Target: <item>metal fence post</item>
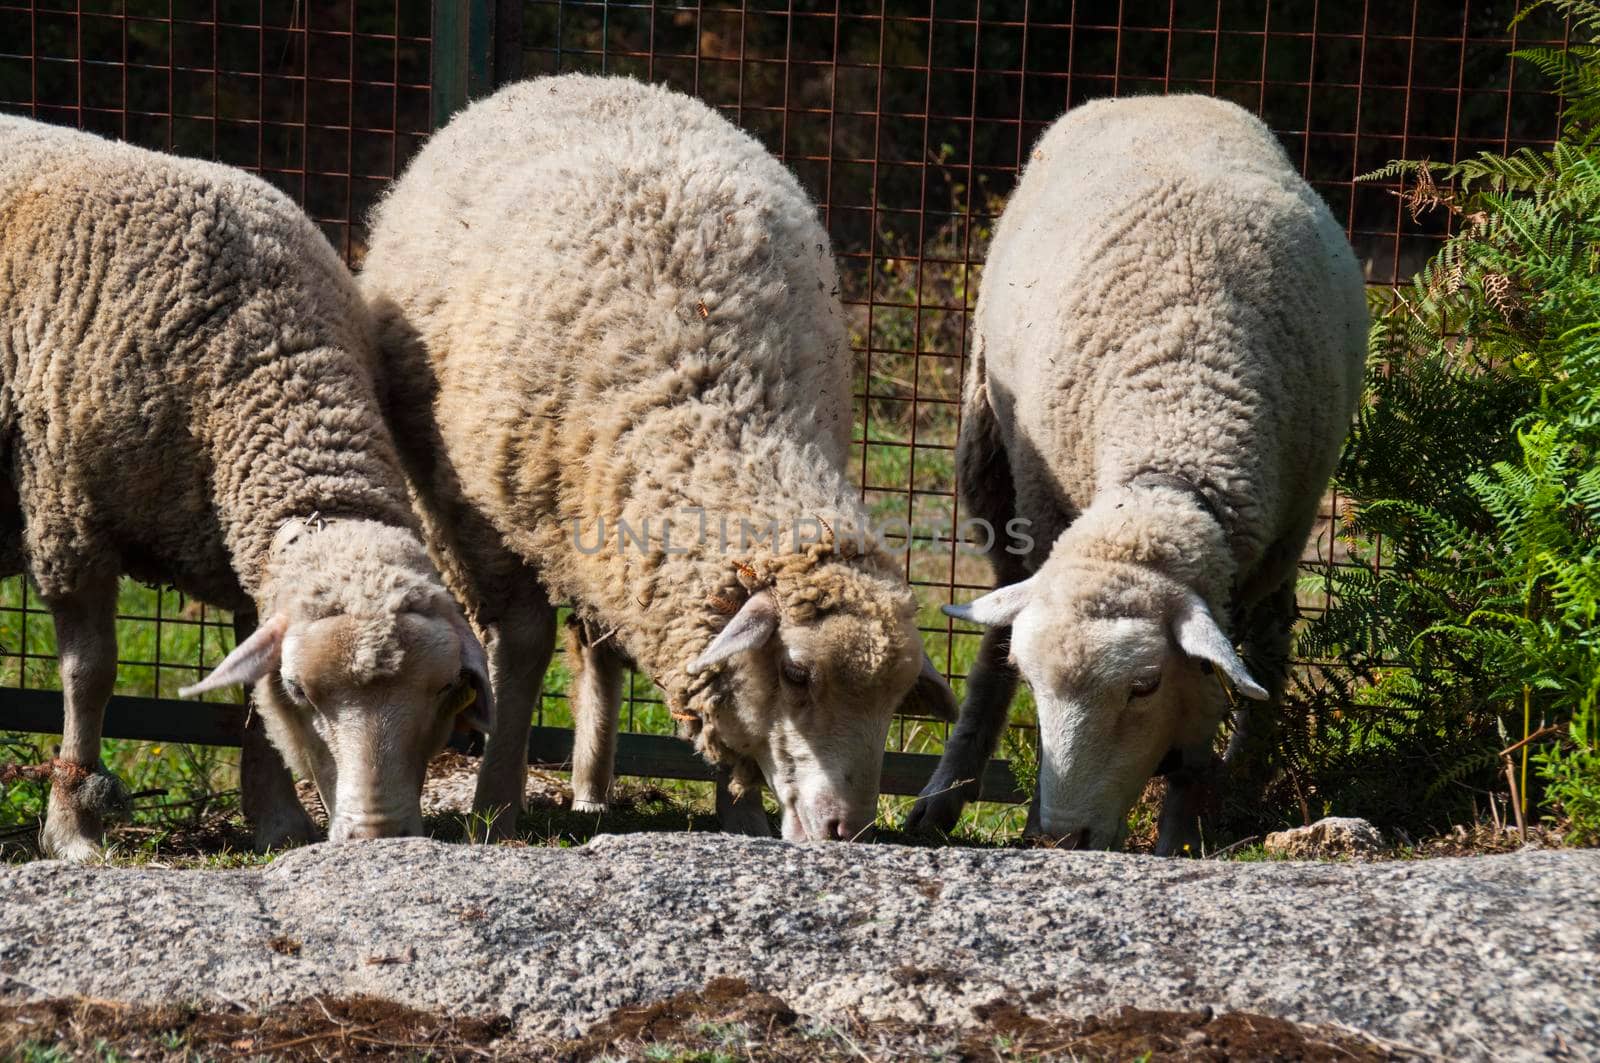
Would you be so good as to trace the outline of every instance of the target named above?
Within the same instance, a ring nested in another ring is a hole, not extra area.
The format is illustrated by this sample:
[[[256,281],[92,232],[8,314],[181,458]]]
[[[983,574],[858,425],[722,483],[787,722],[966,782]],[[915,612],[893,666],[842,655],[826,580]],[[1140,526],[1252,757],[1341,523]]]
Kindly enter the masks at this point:
[[[432,31],[432,124],[435,129],[442,127],[454,113],[473,99],[491,92],[495,86],[494,49],[496,0],[436,0],[433,10]]]
[[[523,73],[523,23],[524,7],[523,0],[495,0],[495,7],[493,31],[493,87],[497,88],[520,79]]]

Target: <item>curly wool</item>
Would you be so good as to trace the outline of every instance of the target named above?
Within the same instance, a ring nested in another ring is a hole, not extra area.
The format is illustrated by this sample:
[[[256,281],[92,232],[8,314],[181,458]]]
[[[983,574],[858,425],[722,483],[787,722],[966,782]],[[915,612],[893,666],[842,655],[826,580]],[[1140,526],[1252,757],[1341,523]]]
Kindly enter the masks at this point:
[[[372,324],[350,275],[324,238],[289,199],[264,182],[226,166],[176,158],[15,117],[0,116],[0,447],[19,510],[0,519],[0,569],[29,572],[46,598],[66,595],[120,572],[163,583],[225,608],[272,607],[271,581],[285,588],[380,551],[414,561],[421,551],[400,465],[377,404]],[[323,553],[271,563],[273,537],[286,522],[316,512],[407,530],[412,547],[374,540],[332,560]]]
[[[724,620],[716,600],[737,607],[751,594],[764,590],[773,594],[784,617],[791,623],[806,623],[835,611],[878,621],[860,625],[851,670],[861,675],[881,672],[896,650],[885,632],[896,629],[891,620],[909,620],[915,614],[915,602],[905,585],[898,565],[880,543],[870,537],[828,535],[823,541],[798,545],[789,553],[766,552],[730,565],[733,575],[700,603],[688,602],[701,608],[711,603],[710,622],[689,626],[681,660],[692,660],[716,634]],[[760,786],[753,764],[733,756],[717,736],[716,710],[725,695],[719,684],[720,666],[667,687],[669,701],[679,712],[685,734],[703,756],[714,763],[732,759],[736,769],[732,789],[736,796]]]
[[[892,560],[871,540],[860,550],[797,544],[794,522],[817,519],[845,539],[868,520],[844,471],[850,431],[850,361],[828,238],[797,181],[755,141],[697,100],[627,80],[567,75],[515,84],[472,106],[432,139],[378,209],[362,281],[376,312],[391,373],[389,405],[438,548],[484,555],[507,547],[658,682],[680,712],[709,719],[719,696],[715,669],[691,680],[685,672],[756,583],[771,586],[788,619],[846,607],[870,617],[905,614],[913,604]],[[439,558],[479,617],[496,613],[495,587],[469,585],[457,566]],[[739,521],[785,528],[781,541],[738,546]],[[649,531],[649,546],[618,549],[619,522]]]
[[[1269,130],[1242,108],[1204,96],[1097,101],[1069,112],[1042,136],[997,230],[976,314],[976,352],[967,388],[962,461],[968,502],[992,521],[1016,514],[1035,521],[1036,548],[1024,567],[1036,570],[1051,549],[1087,564],[1138,564],[1197,590],[1214,610],[1247,605],[1291,578],[1360,393],[1368,321],[1360,270],[1340,226],[1290,163]],[[1002,451],[1005,468],[974,480]],[[1205,503],[1173,482],[1187,481]],[[1152,472],[1161,482],[1139,485]]]
[[[277,599],[291,624],[338,616],[352,619],[351,672],[368,683],[397,674],[404,656],[399,631],[400,618],[407,613],[447,617],[455,608],[418,535],[407,529],[343,520],[325,523],[315,521],[294,522],[278,536],[274,574],[266,596]]]

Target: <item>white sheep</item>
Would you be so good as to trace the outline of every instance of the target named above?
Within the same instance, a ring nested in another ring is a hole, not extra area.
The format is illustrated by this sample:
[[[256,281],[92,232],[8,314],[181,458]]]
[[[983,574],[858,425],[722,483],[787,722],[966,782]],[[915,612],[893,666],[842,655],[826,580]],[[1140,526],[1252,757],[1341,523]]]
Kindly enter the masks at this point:
[[[923,655],[901,563],[872,539],[846,462],[851,428],[850,359],[828,239],[798,182],[755,141],[695,99],[623,79],[567,76],[516,83],[473,105],[432,138],[377,209],[362,282],[381,324],[391,413],[441,566],[485,637],[500,713],[480,774],[476,808],[506,812],[522,801],[528,723],[555,638],[551,599],[574,602],[575,807],[597,811],[607,801],[623,667],[631,660],[654,678],[708,759],[735,768],[734,791],[748,793],[758,765],[782,806],[786,837],[853,837],[873,822],[884,741],[894,708],[914,686],[930,712],[953,713],[953,698]],[[740,827],[765,830],[758,803]]]
[[[292,766],[316,780],[336,839],[419,831],[422,774],[475,684],[480,715],[491,705],[481,650],[428,559],[375,391],[372,322],[345,267],[303,213],[270,185],[229,167],[171,157],[19,118],[0,116],[0,454],[16,504],[0,512],[0,574],[28,573],[55,619],[66,726],[42,838],[53,855],[84,860],[96,854],[103,823],[96,803],[78,799],[81,779],[99,769],[101,723],[116,676],[115,607],[119,575],[172,585],[198,599],[263,620],[213,672],[185,694],[250,682],[267,732]],[[258,736],[246,736],[244,798],[262,847],[309,836],[311,828],[281,767]]]
[[[1270,745],[1273,707],[1286,677],[1299,560],[1361,391],[1367,323],[1361,272],[1340,227],[1261,122],[1237,106],[1200,96],[1098,101],[1069,112],[1041,137],[998,227],[983,277],[958,453],[960,487],[969,510],[999,527],[1015,516],[1029,520],[1035,549],[990,551],[999,589],[950,615],[988,625],[959,725],[909,822],[949,829],[1003,728],[1020,669],[1037,699],[1042,750],[1034,826],[1073,845],[1118,845],[1127,812],[1158,766],[1170,770],[1160,852],[1193,842],[1194,815],[1212,763],[1211,745],[1228,703],[1213,666],[1245,697],[1270,703],[1249,715],[1254,741]],[[1229,631],[1243,639],[1241,660]]]

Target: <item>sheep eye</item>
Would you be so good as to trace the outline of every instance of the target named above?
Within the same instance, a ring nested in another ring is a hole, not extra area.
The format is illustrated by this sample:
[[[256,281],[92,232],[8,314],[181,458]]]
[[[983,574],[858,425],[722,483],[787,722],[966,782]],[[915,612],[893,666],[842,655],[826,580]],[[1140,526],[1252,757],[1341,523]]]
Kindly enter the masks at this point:
[[[1161,681],[1160,674],[1136,680],[1133,684],[1130,691],[1131,698],[1139,698],[1146,697],[1152,694],[1159,688]]]
[[[287,676],[281,676],[281,683],[285,692],[293,702],[302,707],[310,707],[310,702],[303,689],[297,680]]]
[[[809,669],[791,662],[785,662],[781,668],[781,673],[785,681],[796,686],[806,686],[811,680],[811,674]]]

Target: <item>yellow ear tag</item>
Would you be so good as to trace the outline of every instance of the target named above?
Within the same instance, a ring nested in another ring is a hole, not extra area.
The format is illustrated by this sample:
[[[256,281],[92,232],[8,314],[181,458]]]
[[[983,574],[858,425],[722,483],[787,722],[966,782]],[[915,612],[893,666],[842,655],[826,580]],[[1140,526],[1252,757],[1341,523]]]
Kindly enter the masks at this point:
[[[1236,711],[1239,707],[1239,701],[1230,682],[1225,677],[1220,669],[1214,669],[1212,673],[1230,708]]]
[[[459,715],[477,701],[477,691],[475,686],[470,682],[463,680],[456,685],[447,702],[446,715]]]

